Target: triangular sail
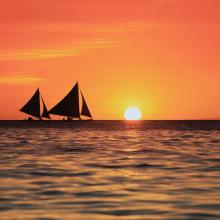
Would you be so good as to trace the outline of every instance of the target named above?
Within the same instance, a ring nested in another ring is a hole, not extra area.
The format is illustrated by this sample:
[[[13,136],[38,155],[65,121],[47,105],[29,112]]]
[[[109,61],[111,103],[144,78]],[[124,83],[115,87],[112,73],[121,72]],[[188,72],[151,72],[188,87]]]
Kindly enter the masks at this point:
[[[79,91],[81,92],[82,100],[82,106],[81,115],[92,118],[92,116],[89,110],[88,105],[87,105],[83,95],[82,92],[83,91]]]
[[[78,83],[76,83],[72,90],[54,107],[48,112],[51,114],[58,115],[62,116],[73,117],[79,118],[80,114],[79,109],[79,98]]]
[[[22,112],[38,118],[40,118],[40,93],[38,88],[37,90],[32,97],[20,110]]]
[[[51,119],[48,111],[42,96],[41,95],[41,99],[43,104],[43,110],[42,117],[45,118]]]

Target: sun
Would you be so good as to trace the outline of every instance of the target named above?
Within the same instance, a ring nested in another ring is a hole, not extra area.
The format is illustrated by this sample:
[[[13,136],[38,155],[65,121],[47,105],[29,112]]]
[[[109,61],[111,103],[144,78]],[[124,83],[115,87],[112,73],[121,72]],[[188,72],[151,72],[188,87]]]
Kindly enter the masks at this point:
[[[124,118],[127,120],[140,120],[142,116],[142,114],[140,110],[138,109],[140,108],[134,107],[130,107],[126,109],[124,113]]]

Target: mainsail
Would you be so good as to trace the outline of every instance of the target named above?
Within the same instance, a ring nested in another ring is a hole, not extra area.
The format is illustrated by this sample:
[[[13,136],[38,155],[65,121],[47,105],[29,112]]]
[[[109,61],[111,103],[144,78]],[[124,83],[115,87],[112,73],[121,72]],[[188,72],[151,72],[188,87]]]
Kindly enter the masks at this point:
[[[78,81],[74,86],[72,90],[56,105],[48,112],[51,114],[65,116],[69,118],[76,118],[81,119],[80,117],[81,115],[84,116],[91,118],[92,118],[92,116],[87,105],[85,100],[81,91],[79,92],[79,88]],[[81,94],[82,100],[82,108],[80,112],[80,105],[79,100]]]
[[[63,116],[72,117],[78,118],[80,116],[79,107],[79,96],[78,87],[78,83],[76,83],[72,90],[54,107],[48,112],[51,114]]]
[[[40,118],[40,93],[38,88],[37,90],[32,97],[20,110],[22,112],[38,118]]]
[[[40,94],[39,87],[32,97],[20,110],[22,112],[30,115],[35,117],[39,119],[41,119],[41,117],[50,119],[50,116],[46,106],[42,97]],[[41,116],[41,105],[40,98],[41,98],[43,105],[43,112]]]

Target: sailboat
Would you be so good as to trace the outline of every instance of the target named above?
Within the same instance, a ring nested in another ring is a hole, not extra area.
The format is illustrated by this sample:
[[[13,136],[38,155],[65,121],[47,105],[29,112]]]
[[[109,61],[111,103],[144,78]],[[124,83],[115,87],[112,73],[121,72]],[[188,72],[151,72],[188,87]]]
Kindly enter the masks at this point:
[[[39,119],[40,121],[43,118],[51,119],[45,103],[39,89],[39,87],[31,98],[20,110],[22,112],[32,116]],[[43,108],[42,114],[41,111],[41,104]],[[33,120],[33,118],[29,117],[28,120]]]
[[[92,116],[90,112],[87,104],[84,97],[82,92],[79,88],[78,82],[77,82],[69,93],[56,105],[49,111],[50,114],[62,116],[67,117],[67,120],[72,120],[74,119],[83,120],[81,116],[83,116],[87,118],[86,120],[93,120]],[[80,98],[81,96],[82,106],[80,106],[80,105]]]

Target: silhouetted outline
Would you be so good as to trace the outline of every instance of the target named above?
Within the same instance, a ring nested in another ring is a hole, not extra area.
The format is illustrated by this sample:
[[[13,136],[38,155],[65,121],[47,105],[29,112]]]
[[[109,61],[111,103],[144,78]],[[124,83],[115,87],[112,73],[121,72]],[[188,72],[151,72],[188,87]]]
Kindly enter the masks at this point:
[[[37,118],[40,120],[43,118],[51,119],[48,111],[39,89],[39,87],[31,98],[19,111],[20,111],[27,114]],[[43,106],[43,112],[42,115],[40,111],[41,109],[41,104],[40,100],[42,100]],[[32,121],[34,119],[30,117],[26,120]]]
[[[73,119],[84,120],[86,120],[80,117],[85,116],[90,119],[86,119],[87,120],[93,120],[92,116],[89,109],[82,92],[79,88],[78,82],[76,82],[76,83],[69,93],[57,104],[49,111],[47,109],[46,105],[42,96],[41,96],[39,88],[36,91],[29,101],[20,109],[20,111],[27,114],[37,118],[40,120],[44,120],[41,118],[46,118],[51,120],[50,114],[62,116],[64,116],[63,120],[72,121]],[[42,100],[43,110],[42,115],[40,111],[41,101],[39,100]],[[80,103],[79,101],[81,95],[82,103],[82,107],[80,112]],[[30,121],[35,120],[31,117],[30,117],[26,119],[24,119]]]
[[[87,105],[84,97],[81,90],[79,88],[78,82],[76,82],[76,83],[69,93],[56,105],[48,112],[51,114],[68,117],[67,118],[66,120],[70,121],[74,119],[84,120],[79,116],[85,116],[89,118],[88,120],[93,120],[92,116]],[[81,94],[82,102],[82,108],[80,112],[80,107],[79,100]],[[65,118],[62,119],[65,120]]]

